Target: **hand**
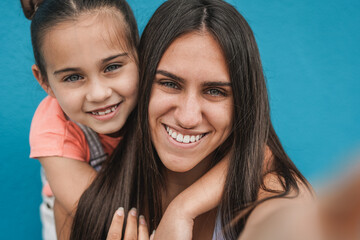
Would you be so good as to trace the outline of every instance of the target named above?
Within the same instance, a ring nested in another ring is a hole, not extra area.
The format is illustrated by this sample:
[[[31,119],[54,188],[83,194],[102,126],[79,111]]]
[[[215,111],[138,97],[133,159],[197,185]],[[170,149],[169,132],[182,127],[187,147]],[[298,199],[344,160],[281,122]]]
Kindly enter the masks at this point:
[[[351,172],[344,173],[342,178],[339,179],[322,195],[318,204],[321,224],[326,235],[326,239],[332,240],[353,239],[360,239],[360,233],[359,229],[360,223],[360,174],[359,176],[360,165],[356,166],[352,166]]]
[[[170,236],[175,240],[188,240],[192,239],[194,223],[195,218],[217,207],[221,199],[228,167],[229,159],[229,154],[203,176],[189,187],[182,192],[174,199],[172,201],[167,208],[162,218],[156,231],[155,239],[158,240],[166,239]]]
[[[187,216],[183,209],[175,204],[170,204],[166,210],[159,224],[154,237],[157,240],[168,240],[170,235],[172,240],[191,240],[193,231],[194,222],[194,218]]]
[[[148,228],[144,217],[142,216],[139,217],[139,225],[137,228],[137,212],[135,208],[132,208],[129,212],[127,219],[127,223],[125,231],[124,240],[149,240]],[[123,208],[119,208],[114,215],[112,221],[107,237],[107,240],[122,240],[122,234],[125,214]],[[150,235],[150,240],[153,240],[153,233],[151,237]]]

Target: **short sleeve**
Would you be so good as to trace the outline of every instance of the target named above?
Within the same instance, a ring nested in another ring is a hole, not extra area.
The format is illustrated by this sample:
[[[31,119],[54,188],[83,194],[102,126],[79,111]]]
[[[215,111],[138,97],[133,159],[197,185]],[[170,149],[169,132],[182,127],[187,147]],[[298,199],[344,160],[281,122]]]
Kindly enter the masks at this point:
[[[67,120],[61,108],[56,99],[49,96],[47,96],[39,105],[34,115],[30,130],[30,157],[34,158],[56,156],[69,158],[88,162],[90,157],[89,148],[84,134],[80,128],[76,124],[71,121]]]

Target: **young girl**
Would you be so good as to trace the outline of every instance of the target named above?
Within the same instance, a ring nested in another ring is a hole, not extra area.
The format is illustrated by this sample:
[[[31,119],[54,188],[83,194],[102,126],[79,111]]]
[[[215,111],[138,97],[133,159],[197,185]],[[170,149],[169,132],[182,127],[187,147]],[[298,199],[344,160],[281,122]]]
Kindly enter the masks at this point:
[[[99,170],[103,161],[112,153],[130,124],[126,122],[135,107],[137,98],[138,72],[137,57],[138,33],[136,22],[132,12],[126,1],[118,0],[97,0],[93,1],[79,0],[64,0],[26,1],[22,1],[25,15],[31,20],[31,36],[35,60],[32,70],[36,79],[48,95],[39,105],[33,117],[30,133],[31,158],[35,158],[40,161],[44,169],[47,180],[43,188],[44,202],[41,207],[41,214],[44,227],[44,238],[54,238],[46,234],[55,234],[51,231],[53,196],[55,196],[57,204],[61,205],[69,214],[73,214],[73,210],[81,194],[91,181],[95,174],[95,170]]]

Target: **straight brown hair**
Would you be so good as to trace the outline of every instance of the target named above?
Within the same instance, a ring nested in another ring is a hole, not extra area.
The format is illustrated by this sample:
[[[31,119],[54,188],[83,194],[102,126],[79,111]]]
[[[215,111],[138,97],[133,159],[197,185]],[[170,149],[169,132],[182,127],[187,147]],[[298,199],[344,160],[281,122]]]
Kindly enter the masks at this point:
[[[297,169],[285,152],[272,126],[266,84],[258,49],[252,30],[246,21],[234,7],[222,0],[168,0],[157,9],[144,30],[139,47],[140,77],[138,106],[136,116],[135,136],[126,136],[111,159],[80,200],[73,227],[72,239],[99,239],[98,235],[104,240],[110,224],[111,217],[117,207],[124,206],[127,210],[131,206],[136,206],[141,214],[147,216],[150,229],[156,229],[162,216],[161,194],[166,185],[162,172],[163,166],[152,143],[148,119],[148,108],[151,89],[158,65],[164,53],[173,41],[184,34],[192,32],[206,32],[211,34],[218,42],[226,58],[232,86],[234,102],[234,108],[232,132],[226,142],[214,152],[213,165],[221,160],[225,153],[231,150],[230,162],[223,195],[219,207],[223,232],[226,239],[237,239],[244,227],[251,210],[259,203],[258,196],[260,188],[277,194],[271,198],[288,196],[291,191],[299,192],[298,180],[308,186],[307,181]],[[275,173],[283,187],[283,191],[275,191],[264,186],[264,156],[266,146],[271,150],[273,159],[270,171]],[[124,168],[130,168],[130,175]]]

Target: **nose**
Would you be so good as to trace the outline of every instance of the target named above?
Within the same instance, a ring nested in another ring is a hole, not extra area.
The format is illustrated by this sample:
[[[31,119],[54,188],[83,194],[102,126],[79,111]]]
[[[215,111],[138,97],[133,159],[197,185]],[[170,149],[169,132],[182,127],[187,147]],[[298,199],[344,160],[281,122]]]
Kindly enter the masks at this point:
[[[178,125],[183,128],[186,129],[193,129],[199,125],[202,121],[202,107],[201,100],[195,95],[197,94],[188,94],[185,96],[182,95],[182,99],[179,99],[174,115],[175,115],[175,119]]]
[[[87,101],[92,102],[101,102],[105,100],[111,96],[112,95],[112,91],[111,87],[107,86],[106,84],[101,81],[101,79],[94,79],[96,78],[89,80],[89,87],[86,96]]]

